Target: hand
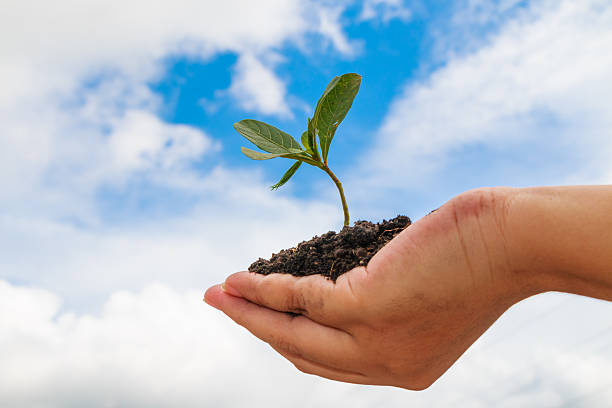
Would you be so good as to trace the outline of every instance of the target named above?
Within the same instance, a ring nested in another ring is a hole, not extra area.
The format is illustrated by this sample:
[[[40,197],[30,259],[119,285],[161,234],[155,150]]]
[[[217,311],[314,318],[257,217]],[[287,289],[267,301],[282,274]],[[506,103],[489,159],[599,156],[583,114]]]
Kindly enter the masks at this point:
[[[205,294],[205,300],[271,346],[303,372],[345,382],[396,386],[414,390],[427,388],[449,368],[476,339],[510,306],[522,299],[538,292],[537,288],[527,280],[517,278],[513,243],[506,236],[507,202],[514,189],[479,189],[462,194],[406,229],[375,255],[366,267],[358,267],[339,277],[336,284],[318,275],[298,278],[284,274],[260,275],[247,272],[239,272],[228,277],[224,284],[211,287]]]

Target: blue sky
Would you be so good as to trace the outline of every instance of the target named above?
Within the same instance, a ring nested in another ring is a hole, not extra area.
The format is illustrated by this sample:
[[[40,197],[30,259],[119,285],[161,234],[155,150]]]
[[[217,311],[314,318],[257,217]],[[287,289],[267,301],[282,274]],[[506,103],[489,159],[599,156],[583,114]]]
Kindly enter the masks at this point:
[[[45,403],[56,406],[244,406],[245,397],[252,406],[388,406],[603,406],[612,404],[608,373],[611,362],[610,304],[559,294],[541,295],[513,307],[438,383],[424,393],[339,384],[302,375],[254,338],[200,302],[203,290],[258,258],[342,225],[342,214],[334,186],[321,171],[303,166],[291,182],[274,192],[268,190],[290,164],[287,160],[250,161],[238,149],[249,144],[231,126],[243,118],[259,118],[299,137],[317,99],[332,76],[352,71],[364,76],[356,101],[333,142],[329,163],[343,181],[353,218],[378,220],[402,213],[416,219],[463,191],[480,186],[612,183],[612,112],[608,97],[612,92],[612,9],[606,0],[571,1],[463,0],[459,2],[282,0],[204,2],[181,0],[151,4],[110,0],[83,3],[55,2],[52,8],[18,1],[4,7],[0,20],[0,220],[0,406],[31,407]],[[282,384],[282,391],[270,389],[260,378],[272,378]],[[40,29],[27,29],[24,19]]]

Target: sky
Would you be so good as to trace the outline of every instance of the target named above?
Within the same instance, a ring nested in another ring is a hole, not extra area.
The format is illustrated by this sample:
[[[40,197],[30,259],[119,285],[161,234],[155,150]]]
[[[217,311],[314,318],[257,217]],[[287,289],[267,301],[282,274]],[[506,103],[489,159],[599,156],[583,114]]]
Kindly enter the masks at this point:
[[[358,97],[332,143],[329,163],[344,184],[353,219],[383,220],[404,214],[417,219],[463,191],[476,187],[612,183],[612,4],[607,0],[560,1],[460,0],[455,2],[386,0],[134,1],[43,2],[3,0],[0,16],[0,335],[0,406],[12,407],[265,407],[276,406],[321,407],[487,406],[579,407],[612,405],[612,304],[555,292],[537,296],[515,305],[434,385],[424,392],[342,384],[302,374],[263,343],[201,301],[204,290],[255,260],[342,225],[342,212],[332,183],[321,173],[302,166],[297,175],[277,192],[268,190],[290,164],[282,159],[256,163],[242,156],[239,147],[249,145],[231,126],[246,117],[265,121],[299,137],[320,94],[333,76],[352,71],[364,76]]]

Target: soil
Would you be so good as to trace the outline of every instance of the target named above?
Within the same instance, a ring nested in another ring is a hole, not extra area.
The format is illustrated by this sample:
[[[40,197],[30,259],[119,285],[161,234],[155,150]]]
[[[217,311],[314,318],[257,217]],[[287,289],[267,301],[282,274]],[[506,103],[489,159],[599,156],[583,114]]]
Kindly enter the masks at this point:
[[[266,275],[273,273],[289,273],[295,276],[306,276],[316,274],[322,275],[334,281],[341,275],[357,266],[366,265],[369,261],[381,248],[412,223],[408,217],[400,215],[393,219],[375,224],[368,221],[358,221],[351,227],[345,227],[338,233],[331,231],[303,242],[292,248],[282,250],[267,260],[261,258],[253,263],[247,270]]]

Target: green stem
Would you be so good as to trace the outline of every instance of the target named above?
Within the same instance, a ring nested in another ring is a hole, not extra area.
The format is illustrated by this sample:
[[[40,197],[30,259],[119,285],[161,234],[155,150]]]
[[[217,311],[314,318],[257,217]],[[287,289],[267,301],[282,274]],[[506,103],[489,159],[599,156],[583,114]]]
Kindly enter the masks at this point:
[[[347,204],[342,186],[341,182],[338,179],[325,163],[321,168],[330,176],[338,189],[340,196],[344,214],[344,226],[349,226],[350,222],[349,213]]]

